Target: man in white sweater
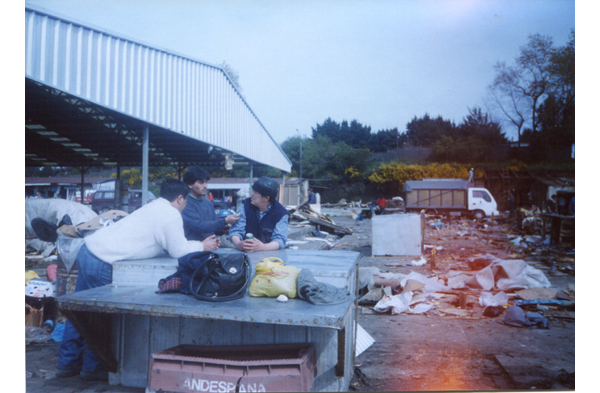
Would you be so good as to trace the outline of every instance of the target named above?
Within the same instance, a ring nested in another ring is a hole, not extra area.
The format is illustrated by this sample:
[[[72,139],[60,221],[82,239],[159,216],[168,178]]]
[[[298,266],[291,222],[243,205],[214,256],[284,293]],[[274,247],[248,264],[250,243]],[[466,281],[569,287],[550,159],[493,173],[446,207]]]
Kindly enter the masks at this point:
[[[200,251],[215,251],[219,246],[214,234],[202,241],[189,241],[185,238],[181,213],[185,207],[189,190],[188,186],[180,180],[168,179],[161,186],[160,198],[148,204],[117,222],[86,237],[85,242],[77,255],[78,277],[75,292],[110,284],[112,280],[112,262],[123,260],[148,259],[159,255],[165,251],[173,258],[179,258],[189,253]],[[71,323],[67,321],[60,349],[57,377],[63,378],[78,375],[85,380],[107,379],[107,373],[96,356],[89,348],[83,358],[84,341]]]

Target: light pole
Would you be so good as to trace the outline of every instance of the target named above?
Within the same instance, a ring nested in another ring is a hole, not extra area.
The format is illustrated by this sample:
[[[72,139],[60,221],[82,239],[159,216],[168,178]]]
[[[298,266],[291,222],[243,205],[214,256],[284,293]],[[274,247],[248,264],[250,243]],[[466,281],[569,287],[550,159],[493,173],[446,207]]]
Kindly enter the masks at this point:
[[[302,137],[299,132],[297,128],[296,130],[300,137],[300,168],[299,177],[302,182]]]

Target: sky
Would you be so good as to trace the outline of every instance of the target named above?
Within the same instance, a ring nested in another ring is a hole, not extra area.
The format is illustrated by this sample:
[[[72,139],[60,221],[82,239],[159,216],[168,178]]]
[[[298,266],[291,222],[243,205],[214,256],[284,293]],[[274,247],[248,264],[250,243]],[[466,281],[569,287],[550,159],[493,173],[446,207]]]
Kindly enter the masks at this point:
[[[249,105],[275,140],[281,144],[286,138],[300,135],[311,137],[313,128],[330,118],[337,122],[356,120],[374,131],[397,128],[404,133],[407,123],[426,114],[460,124],[471,108],[478,106],[488,112],[486,87],[493,81],[495,64],[499,61],[512,63],[531,33],[552,37],[556,46],[564,45],[575,26],[575,2],[571,0],[326,0],[281,1],[263,0],[244,1],[228,0],[29,0],[24,3],[44,7],[50,11],[104,28],[110,32],[215,65],[226,63],[238,73],[241,92]],[[516,130],[504,121],[500,113],[490,112],[494,119],[500,121],[509,139],[516,139]]]

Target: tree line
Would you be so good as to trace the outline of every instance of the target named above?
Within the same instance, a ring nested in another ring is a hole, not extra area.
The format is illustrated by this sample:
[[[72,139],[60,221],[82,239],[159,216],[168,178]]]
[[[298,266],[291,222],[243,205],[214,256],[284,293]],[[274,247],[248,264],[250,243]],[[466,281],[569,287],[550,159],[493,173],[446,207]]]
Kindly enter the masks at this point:
[[[420,117],[415,116],[401,132],[396,128],[372,132],[371,127],[362,124],[357,120],[337,122],[329,118],[312,128],[311,138],[291,137],[283,141],[282,148],[293,163],[292,169],[297,176],[300,171],[300,148],[302,144],[302,178],[331,178],[354,177],[376,170],[380,164],[370,161],[370,154],[410,146],[431,148],[430,162],[441,162],[471,164],[489,163],[491,159],[490,148],[509,143],[503,124],[517,131],[517,144],[527,143],[528,148],[517,150],[515,157],[527,164],[555,162],[554,152],[558,149],[568,149],[575,141],[575,33],[573,29],[565,46],[555,47],[552,38],[536,34],[529,36],[527,44],[521,48],[518,55],[511,64],[501,60],[494,66],[495,77],[488,87],[489,96],[485,103],[486,110],[479,106],[472,106],[461,122],[457,124],[440,116],[433,117],[426,113]]]

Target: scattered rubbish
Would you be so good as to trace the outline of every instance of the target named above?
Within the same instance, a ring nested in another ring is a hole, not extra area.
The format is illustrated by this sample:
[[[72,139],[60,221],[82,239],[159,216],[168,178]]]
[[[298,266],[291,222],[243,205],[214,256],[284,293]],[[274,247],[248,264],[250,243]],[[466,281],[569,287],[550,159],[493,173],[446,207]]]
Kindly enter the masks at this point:
[[[51,264],[46,268],[48,279],[51,281],[56,281],[57,279],[57,268],[58,268],[57,264]]]
[[[421,257],[418,261],[416,260],[411,261],[411,265],[416,266],[421,266],[427,263],[427,260],[425,258]]]
[[[443,246],[431,245],[424,245],[424,248],[427,249],[435,248],[438,251],[443,250]]]
[[[30,270],[25,273],[25,283],[27,284],[28,281],[34,278],[40,278],[38,274],[35,271],[31,270]]]
[[[539,305],[553,305],[565,307],[573,307],[574,303],[570,301],[565,300],[549,299],[544,300],[514,300],[514,304],[518,306]]]
[[[403,287],[402,291],[405,292],[411,291],[410,292],[418,291],[422,290],[425,286],[425,284],[419,281],[412,279],[408,280],[407,280]]]
[[[25,296],[33,297],[37,298],[48,297],[55,297],[55,283],[37,278],[33,278],[28,281],[25,286]]]
[[[483,312],[483,316],[490,317],[496,317],[504,313],[505,309],[503,306],[489,306],[485,308]]]
[[[358,304],[361,305],[374,305],[378,303],[380,301],[384,294],[383,289],[382,287],[374,287],[366,294],[360,298],[359,297]]]
[[[358,379],[366,386],[372,386],[372,385],[368,380],[368,379],[364,373],[358,367],[354,367],[354,372]]]
[[[506,310],[504,319],[503,323],[507,325],[518,327],[536,327],[545,329],[549,329],[550,327],[548,320],[539,313],[531,312],[526,313],[519,307],[515,305],[510,305]]]
[[[336,225],[330,218],[315,211],[307,205],[302,206],[296,207],[288,210],[290,214],[290,220],[306,221],[320,229],[332,234],[335,234],[341,237],[354,233],[348,228]]]
[[[408,310],[408,312],[412,314],[421,314],[426,312],[430,310],[435,305],[431,304],[428,304],[422,303],[417,305],[411,309],[410,307]]]
[[[327,236],[327,234],[321,231],[317,230],[314,230],[310,233],[314,236],[318,238],[326,238]]]
[[[286,241],[286,245],[303,245],[308,243],[308,241],[291,240],[287,240],[289,241]]]
[[[373,337],[359,324],[357,322],[356,327],[357,325],[356,338],[355,357],[357,357],[361,354],[372,345],[375,341]]]
[[[282,294],[277,297],[277,301],[282,302],[286,302],[288,301],[288,297]]]
[[[474,259],[467,262],[467,263],[470,269],[476,271],[483,269],[488,266],[492,264],[492,260],[485,258],[476,258]]]
[[[43,343],[51,340],[52,339],[51,335],[47,332],[45,328],[39,327],[25,326],[25,340],[26,344],[35,343]]]
[[[482,292],[479,298],[479,304],[483,307],[488,307],[503,306],[508,304],[509,298],[507,294],[502,291],[496,294],[493,294],[489,292]]]
[[[558,292],[558,289],[548,288],[530,288],[524,289],[519,291],[515,293],[518,297],[524,300],[542,300],[542,299],[546,300],[555,299]]]
[[[376,312],[383,313],[390,311],[392,315],[399,314],[404,312],[408,310],[409,306],[413,293],[411,292],[404,292],[400,294],[392,296],[385,295],[375,306],[374,309]]]
[[[383,277],[381,277],[377,275],[378,276],[374,276],[374,282],[376,286],[383,287],[390,287],[394,289],[398,288],[402,285],[400,279],[401,278],[387,277],[389,278]]]

